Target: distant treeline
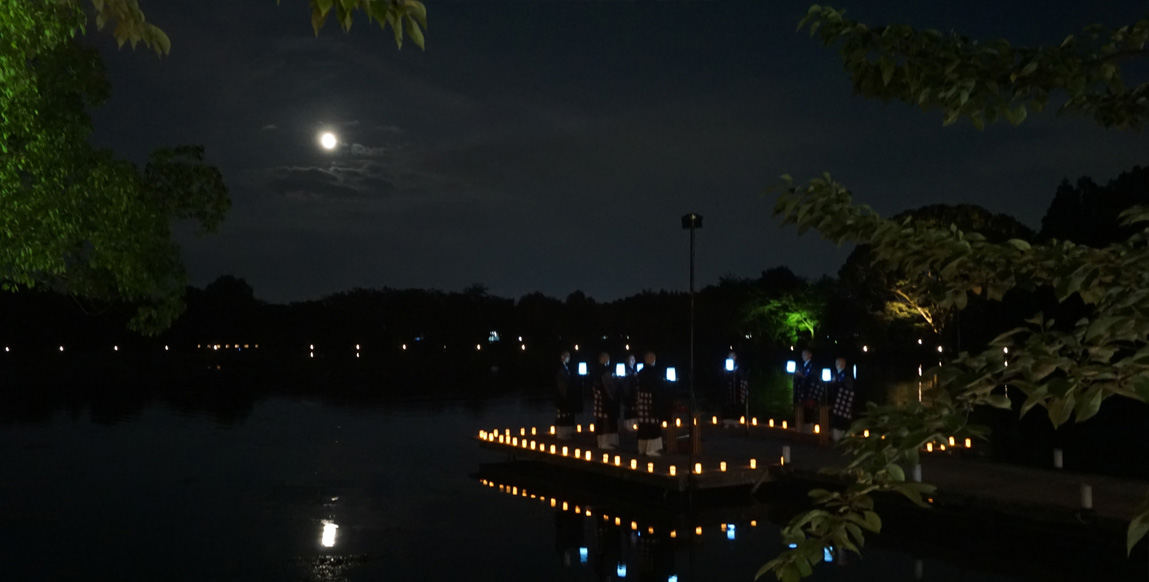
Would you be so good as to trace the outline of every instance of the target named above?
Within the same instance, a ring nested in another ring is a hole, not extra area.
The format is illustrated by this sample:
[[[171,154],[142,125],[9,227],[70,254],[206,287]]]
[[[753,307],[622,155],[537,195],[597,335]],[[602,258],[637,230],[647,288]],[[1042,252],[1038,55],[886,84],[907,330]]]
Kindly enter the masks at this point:
[[[690,298],[685,291],[647,291],[609,302],[599,302],[578,290],[561,299],[533,292],[516,299],[493,296],[480,284],[455,292],[418,289],[354,289],[315,300],[282,305],[263,302],[244,279],[227,275],[204,287],[187,289],[187,311],[169,331],[146,339],[124,329],[130,310],[123,306],[86,304],[70,296],[29,290],[0,294],[0,344],[25,354],[52,355],[63,345],[68,353],[106,355],[114,346],[131,353],[170,351],[181,354],[235,350],[238,345],[269,358],[298,357],[332,360],[413,358],[430,355],[482,365],[506,366],[525,361],[544,362],[548,368],[559,350],[580,347],[577,359],[590,360],[600,348],[620,358],[623,353],[656,350],[683,367],[688,358]],[[724,277],[696,294],[695,343],[700,366],[716,366],[730,348],[771,363],[788,356],[792,347],[812,346],[822,355],[915,357],[943,345],[948,350],[973,348],[1030,314],[1043,299],[1043,289],[1013,293],[1002,303],[973,303],[962,312],[931,313],[928,298],[915,297],[896,277],[874,270],[865,246],[854,250],[836,277],[808,282],[781,265],[752,278]],[[980,232],[992,240],[1057,238],[1097,245],[1108,244],[1129,233],[1118,225],[1118,214],[1130,205],[1149,201],[1149,169],[1138,167],[1101,187],[1088,178],[1060,185],[1037,233],[1013,218],[970,205],[936,205],[905,212],[897,217]]]

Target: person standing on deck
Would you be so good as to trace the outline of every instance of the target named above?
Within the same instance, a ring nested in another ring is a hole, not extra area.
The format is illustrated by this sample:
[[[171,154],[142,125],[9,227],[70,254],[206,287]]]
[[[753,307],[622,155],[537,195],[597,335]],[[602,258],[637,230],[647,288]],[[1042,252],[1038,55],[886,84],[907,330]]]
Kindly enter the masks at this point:
[[[618,425],[618,413],[619,409],[616,382],[610,367],[610,355],[606,352],[601,352],[592,379],[593,385],[594,411],[598,448],[612,451],[619,444]]]
[[[636,430],[635,425],[636,412],[635,411],[636,404],[637,378],[636,357],[632,354],[628,354],[625,363],[625,375],[619,379],[619,398],[622,403],[622,411],[623,427],[629,432]]]
[[[830,417],[830,423],[832,440],[836,442],[842,438],[852,422],[855,399],[855,390],[853,374],[847,367],[847,362],[845,358],[839,356],[836,360],[832,379],[828,386],[829,402],[831,406]]]
[[[656,398],[660,399],[662,395],[662,378],[656,368],[656,357],[654,352],[646,352],[644,359],[644,368],[637,373],[636,409],[638,448],[639,455],[658,457],[663,448],[661,423],[662,417],[661,411],[656,408]]]
[[[557,438],[561,440],[567,440],[573,437],[575,422],[575,415],[578,411],[577,403],[581,400],[581,391],[572,380],[571,373],[569,368],[570,352],[564,350],[560,355],[560,364],[556,373],[556,390],[555,394],[556,416],[555,425]]]
[[[748,376],[739,363],[735,352],[730,352],[727,359],[727,367],[724,374],[723,415],[723,425],[728,428],[738,426],[740,418],[746,416],[748,397]]]
[[[796,419],[795,420],[796,427],[800,432],[807,433],[813,432],[811,420],[816,421],[819,398],[818,388],[820,388],[814,367],[812,351],[808,348],[802,351],[802,361],[797,363],[793,381],[793,395]]]

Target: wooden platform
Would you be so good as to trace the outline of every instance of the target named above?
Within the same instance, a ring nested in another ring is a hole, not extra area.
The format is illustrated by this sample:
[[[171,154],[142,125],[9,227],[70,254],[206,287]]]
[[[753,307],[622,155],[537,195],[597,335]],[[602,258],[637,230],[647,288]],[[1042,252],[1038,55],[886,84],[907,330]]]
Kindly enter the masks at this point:
[[[505,454],[508,460],[529,460],[573,471],[610,478],[622,483],[638,484],[677,493],[732,488],[755,488],[770,482],[812,487],[826,483],[826,477],[817,472],[823,467],[842,466],[844,459],[838,450],[818,444],[817,436],[763,426],[726,429],[704,423],[701,432],[701,452],[696,455],[669,453],[655,459],[638,455],[634,433],[623,431],[618,451],[603,451],[595,448],[595,437],[585,427],[570,440],[560,441],[550,434],[550,427],[536,427],[532,437],[530,427],[497,429],[504,442],[499,443],[494,430],[480,432],[479,445]],[[1149,483],[1128,479],[998,463],[977,457],[959,443],[957,449],[922,454],[923,481],[939,487],[932,499],[936,505],[1000,514],[1054,524],[1091,524],[1113,532],[1122,529],[1149,488]],[[1092,487],[1092,509],[1082,508],[1081,485]],[[790,463],[782,465],[783,446],[790,449]],[[700,464],[701,472],[697,472],[694,463]]]

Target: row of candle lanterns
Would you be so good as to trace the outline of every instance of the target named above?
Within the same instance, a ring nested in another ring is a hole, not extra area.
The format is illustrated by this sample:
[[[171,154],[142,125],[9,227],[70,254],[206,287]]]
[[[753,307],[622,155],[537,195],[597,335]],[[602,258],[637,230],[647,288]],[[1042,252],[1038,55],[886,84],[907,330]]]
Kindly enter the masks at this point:
[[[478,434],[480,440],[547,454],[577,459],[592,463],[595,454],[589,449],[573,448],[573,454],[571,446],[542,443],[532,439],[527,439],[525,435],[526,429],[522,428],[519,436],[512,436],[510,429],[505,429],[501,433],[497,430],[490,432],[481,429]],[[624,465],[624,457],[618,454],[602,453],[601,461],[604,464],[622,468]],[[631,471],[638,471],[640,467],[638,458],[627,458],[627,465]],[[645,465],[646,473],[655,473],[656,463],[647,461]],[[693,467],[693,474],[703,474],[703,463],[696,462]],[[669,465],[667,472],[669,476],[677,476],[678,470],[677,465]],[[718,465],[718,472],[726,472],[728,467],[727,461],[720,461]],[[749,469],[757,470],[757,459],[750,459],[748,465]],[[535,434],[536,430],[533,426],[530,433]],[[552,435],[555,427],[551,427]]]
[[[553,508],[571,512],[593,518],[594,512],[590,506],[583,507],[578,505],[574,505],[566,501],[561,501],[554,497],[529,493],[526,488],[520,488],[516,486],[501,484],[485,479],[480,479],[481,484],[490,488],[497,488],[499,491],[513,496],[539,500]],[[726,532],[728,539],[734,540],[733,532],[737,529],[735,524],[722,523],[719,527],[721,531]],[[613,519],[615,526],[623,526],[623,518],[614,515]],[[630,521],[630,530],[639,531],[641,526],[635,521]],[[600,514],[603,521],[611,522],[612,517],[605,512]],[[694,531],[695,535],[703,535],[703,526],[697,526]],[[653,526],[649,526],[645,529],[649,535],[654,535],[656,530]],[[668,537],[677,538],[677,530],[671,529]],[[750,520],[749,524],[752,528],[757,526],[757,520]]]

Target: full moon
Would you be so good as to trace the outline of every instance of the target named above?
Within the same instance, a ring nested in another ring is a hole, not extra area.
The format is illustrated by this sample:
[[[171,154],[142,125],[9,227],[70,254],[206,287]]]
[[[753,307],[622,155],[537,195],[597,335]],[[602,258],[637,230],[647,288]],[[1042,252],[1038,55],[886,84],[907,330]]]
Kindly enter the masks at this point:
[[[320,144],[324,149],[331,150],[335,148],[338,142],[336,137],[333,133],[327,132],[320,135]]]

